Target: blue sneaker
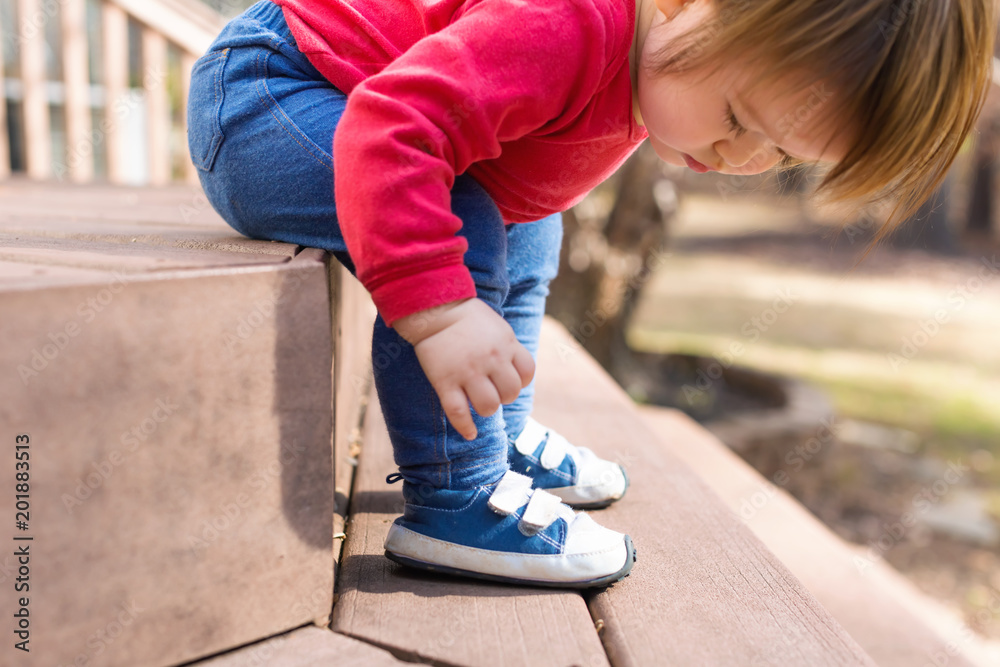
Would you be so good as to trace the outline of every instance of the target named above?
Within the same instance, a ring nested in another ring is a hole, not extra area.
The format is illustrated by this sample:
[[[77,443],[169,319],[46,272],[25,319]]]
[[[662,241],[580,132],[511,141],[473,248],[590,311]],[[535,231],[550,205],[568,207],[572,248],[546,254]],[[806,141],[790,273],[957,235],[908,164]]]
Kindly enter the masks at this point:
[[[402,565],[431,571],[510,583],[553,587],[584,588],[607,585],[628,575],[636,558],[635,550],[629,537],[602,527],[585,514],[577,513],[544,490],[533,489],[531,478],[509,471],[496,484],[460,491],[416,487],[404,481],[405,513],[392,524],[384,544],[386,556]]]
[[[623,497],[628,487],[628,478],[622,466],[600,458],[588,448],[574,446],[557,432],[542,425],[529,416],[522,432],[509,447],[510,468],[518,473],[531,477],[536,488],[541,488],[558,497],[565,503],[577,509],[599,509],[607,506]]]

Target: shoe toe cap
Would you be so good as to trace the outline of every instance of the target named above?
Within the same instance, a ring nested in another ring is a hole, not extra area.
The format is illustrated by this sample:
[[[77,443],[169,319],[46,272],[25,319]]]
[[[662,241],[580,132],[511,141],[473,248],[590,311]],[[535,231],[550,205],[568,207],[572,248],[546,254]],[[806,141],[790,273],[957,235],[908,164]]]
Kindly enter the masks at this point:
[[[600,572],[605,574],[617,571],[623,567],[631,557],[630,550],[625,535],[602,526],[585,514],[578,514],[570,525],[564,547],[564,555],[568,557],[586,557],[595,575]]]
[[[595,457],[580,467],[578,478],[574,485],[555,489],[547,489],[568,504],[585,506],[594,504],[609,503],[623,497],[628,485],[627,478],[622,467],[618,464]]]

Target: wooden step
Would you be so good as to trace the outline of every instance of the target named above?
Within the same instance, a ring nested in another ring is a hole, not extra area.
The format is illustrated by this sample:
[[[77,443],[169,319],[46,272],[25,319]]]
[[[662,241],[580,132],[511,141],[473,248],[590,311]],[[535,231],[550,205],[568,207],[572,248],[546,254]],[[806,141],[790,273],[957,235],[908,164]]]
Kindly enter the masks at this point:
[[[367,407],[367,400],[372,384],[371,361],[371,342],[376,310],[370,296],[356,279],[344,267],[331,263],[331,302],[337,315],[334,319],[335,339],[334,374],[334,463],[335,478],[334,533],[336,539],[334,550],[334,568],[340,564],[350,493],[362,437],[361,433],[362,417]]]
[[[788,476],[766,479],[723,444],[679,411],[643,406],[641,413],[659,437],[660,445],[687,463],[724,501],[809,590],[881,667],[946,664],[952,666],[977,664],[986,667],[1000,666],[1000,652],[975,637],[968,627],[927,598],[881,559],[872,559],[866,550],[846,544],[782,488]]]
[[[589,665],[608,664],[584,600],[578,593],[502,585],[454,578],[430,576],[403,568],[384,557],[383,543],[391,521],[402,512],[402,495],[399,487],[386,485],[385,477],[396,470],[387,433],[377,399],[373,391],[366,414],[362,453],[354,485],[343,563],[337,583],[338,600],[334,608],[332,629],[383,647],[408,660],[454,665],[508,665],[512,666]]]
[[[384,557],[382,544],[390,523],[401,511],[401,494],[383,481],[395,468],[381,413],[369,407],[334,618],[333,628],[412,659],[464,665],[577,664],[654,665],[871,665],[875,664],[810,594],[687,466],[661,447],[628,398],[557,323],[545,321],[537,374],[537,416],[575,441],[628,465],[633,484],[626,499],[595,516],[605,525],[632,534],[640,556],[631,576],[586,600],[575,593],[488,584],[406,571]]]
[[[537,372],[536,418],[560,432],[576,445],[589,447],[603,457],[623,463],[632,482],[626,498],[598,514],[602,524],[632,535],[639,557],[630,577],[590,599],[591,614],[603,624],[602,640],[613,665],[871,665],[876,664],[803,585],[730,510],[690,467],[661,445],[659,438],[641,417],[629,397],[592,358],[585,354],[564,328],[547,319],[543,332]]]
[[[308,626],[270,639],[243,647],[216,657],[192,663],[187,667],[317,667],[321,666],[352,667],[399,667],[408,664],[397,659],[389,652],[329,630]]]
[[[241,238],[204,207],[185,221],[185,207],[199,201],[196,188],[130,191],[126,188],[43,186],[17,188],[6,182],[0,190],[0,234],[4,233],[0,273],[10,278],[0,284],[0,369],[0,435],[12,453],[19,433],[30,437],[30,516],[27,530],[14,531],[30,549],[30,655],[14,651],[9,640],[0,653],[1,665],[94,664],[135,667],[177,664],[239,646],[312,622],[327,623],[332,606],[334,504],[331,285],[325,252]],[[14,521],[14,457],[0,469],[3,514]],[[107,223],[88,206],[99,206],[104,196],[133,203],[108,205],[121,218]],[[11,620],[18,602],[13,594],[0,597],[0,613]],[[11,577],[17,567],[11,547],[0,560],[3,577]],[[191,257],[163,269],[163,257]],[[118,272],[118,260],[128,260],[130,271]]]

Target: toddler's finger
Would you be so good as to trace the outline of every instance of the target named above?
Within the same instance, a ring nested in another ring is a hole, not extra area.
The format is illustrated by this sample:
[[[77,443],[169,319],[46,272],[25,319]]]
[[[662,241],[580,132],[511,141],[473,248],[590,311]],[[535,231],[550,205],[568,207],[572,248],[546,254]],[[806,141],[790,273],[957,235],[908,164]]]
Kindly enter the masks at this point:
[[[439,394],[441,404],[447,418],[452,425],[465,439],[470,440],[474,439],[478,433],[469,409],[465,394],[460,390],[452,390],[443,395]]]
[[[504,364],[493,372],[489,376],[499,395],[501,403],[505,405],[513,402],[517,398],[521,391],[522,387],[519,374],[512,364]]]
[[[465,390],[473,407],[480,416],[487,417],[493,415],[500,407],[501,401],[496,388],[491,380],[485,376],[478,376],[466,384]]]
[[[521,379],[521,388],[526,387],[531,381],[535,372],[535,363],[529,351],[522,345],[518,345],[513,358],[513,364]]]

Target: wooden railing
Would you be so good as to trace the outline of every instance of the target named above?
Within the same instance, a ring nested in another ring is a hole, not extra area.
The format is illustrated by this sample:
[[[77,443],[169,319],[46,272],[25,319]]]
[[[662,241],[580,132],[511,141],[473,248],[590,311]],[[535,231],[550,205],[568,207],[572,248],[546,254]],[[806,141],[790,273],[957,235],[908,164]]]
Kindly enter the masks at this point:
[[[4,53],[0,49],[0,101],[20,98],[20,141],[24,151],[20,161],[28,177],[39,180],[52,179],[86,182],[96,179],[95,154],[104,157],[107,180],[113,183],[162,185],[175,180],[198,181],[187,152],[185,117],[191,67],[224,25],[223,17],[196,0],[0,0],[15,10],[16,20],[12,25],[0,25],[4,41],[10,40],[19,56],[19,63],[9,63],[5,82]],[[48,81],[46,62],[46,30],[51,35],[57,22],[60,37],[62,80]],[[141,27],[141,71],[138,88],[130,87],[129,20]],[[0,104],[0,180],[11,175],[11,138],[8,134],[7,103]],[[65,149],[55,156],[50,105],[63,105]],[[145,113],[144,134],[138,146],[127,131],[137,125],[133,113]],[[179,82],[168,76],[168,52],[172,47],[179,58]],[[87,7],[100,9],[99,30],[88,30]],[[90,40],[100,40],[101,62],[91,63]],[[131,161],[137,155],[145,155],[145,168],[137,171]],[[97,84],[91,82],[92,64],[99,72]],[[172,102],[168,84],[176,85]]]

